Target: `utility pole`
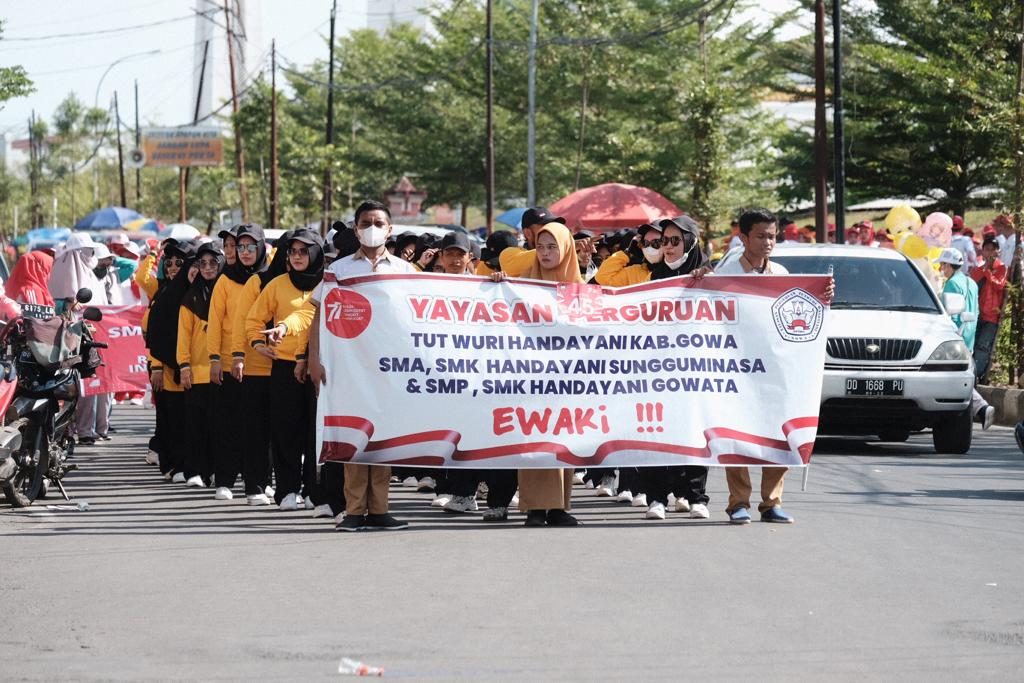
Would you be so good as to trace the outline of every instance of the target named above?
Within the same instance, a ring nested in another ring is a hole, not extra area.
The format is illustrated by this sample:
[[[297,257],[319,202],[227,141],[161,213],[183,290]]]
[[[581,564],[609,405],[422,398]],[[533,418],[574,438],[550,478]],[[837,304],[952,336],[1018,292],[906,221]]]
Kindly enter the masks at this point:
[[[532,0],[529,42],[528,67],[528,130],[527,205],[533,207],[536,203],[536,133],[535,129],[536,105],[536,59],[539,0]]]
[[[30,165],[30,182],[31,200],[32,204],[31,209],[31,228],[39,228],[41,223],[40,211],[41,207],[38,197],[38,168],[40,161],[40,156],[35,134],[35,113],[33,109],[29,121]]]
[[[1014,217],[1016,247],[1012,261],[1009,265],[1011,283],[1015,284],[1016,296],[1011,298],[1011,332],[1016,352],[1008,372],[1009,383],[1020,387],[1024,376],[1024,351],[1021,347],[1024,342],[1024,294],[1020,287],[1022,280],[1022,214],[1024,214],[1024,186],[1024,133],[1024,0],[1019,0],[1019,36],[1015,108],[1014,151],[1015,162]]]
[[[236,171],[239,190],[242,218],[242,222],[248,222],[249,216],[248,195],[245,180],[245,165],[244,148],[239,118],[240,105],[238,96],[232,35],[231,13],[229,7],[229,0],[224,0],[224,7],[229,65],[229,73],[232,96],[232,106],[235,141],[235,151]]]
[[[842,17],[841,0],[832,0],[833,58],[834,81],[833,87],[834,183],[834,198],[836,221],[836,244],[845,244],[845,152],[843,118],[844,119],[842,89],[843,59],[842,54]]]
[[[114,94],[114,105],[118,161],[120,197],[121,206],[127,206],[126,195],[126,190],[124,173],[123,152],[120,131],[120,123],[118,101],[117,91],[115,89]]]
[[[184,223],[187,219],[187,211],[186,200],[187,190],[190,172],[190,167],[179,168],[179,222]],[[193,124],[198,123],[203,91],[203,84],[208,61],[210,42],[207,40],[204,45],[203,58],[201,64],[200,75],[198,83],[196,100],[193,119]]]
[[[276,228],[278,224],[279,201],[278,188],[278,151],[276,73],[276,40],[272,40],[272,51],[271,60],[272,64],[271,83],[272,87],[271,98],[271,129],[270,194],[270,228]],[[320,233],[324,233],[322,224]]]
[[[136,78],[134,82],[135,108],[135,149],[141,149],[141,138],[139,116],[139,107],[138,82]],[[141,186],[141,168],[137,167],[135,171],[136,191],[136,210],[141,209],[141,201],[142,197]]]
[[[329,154],[334,141],[334,58],[336,7],[336,0],[333,1],[330,16],[329,47],[329,64],[325,139]],[[331,168],[332,158],[328,158],[325,165],[323,181],[322,200],[322,216],[320,228],[321,235],[326,235],[330,222],[330,216],[332,205],[332,179]],[[271,173],[276,173],[276,168]]]
[[[815,70],[816,92],[815,123],[815,206],[816,238],[819,243],[827,243],[827,138],[825,104],[825,81],[824,0],[815,0]]]
[[[494,96],[493,87],[493,0],[486,0],[486,153],[486,231],[489,236],[492,230],[494,217],[495,171],[495,157],[493,119]]]

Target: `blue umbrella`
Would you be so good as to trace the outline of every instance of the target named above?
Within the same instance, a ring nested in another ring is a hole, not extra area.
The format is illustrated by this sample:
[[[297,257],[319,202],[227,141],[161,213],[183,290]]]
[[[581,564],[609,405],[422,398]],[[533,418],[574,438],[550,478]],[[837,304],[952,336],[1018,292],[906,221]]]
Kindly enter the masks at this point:
[[[529,209],[526,208],[515,208],[506,211],[495,218],[495,220],[504,224],[518,229],[522,228],[521,222],[523,214]]]
[[[127,208],[115,206],[102,208],[87,215],[74,226],[74,230],[120,229],[127,223],[144,217],[136,211]]]

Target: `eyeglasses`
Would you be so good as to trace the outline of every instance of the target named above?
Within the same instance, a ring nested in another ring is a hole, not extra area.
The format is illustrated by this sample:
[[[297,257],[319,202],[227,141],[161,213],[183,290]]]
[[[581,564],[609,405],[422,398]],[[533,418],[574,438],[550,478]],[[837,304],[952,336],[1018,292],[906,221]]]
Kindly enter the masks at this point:
[[[257,253],[258,249],[258,245],[254,244],[238,244],[236,247],[236,251],[243,253]]]
[[[165,258],[165,265],[169,265],[179,267],[183,266],[185,262],[184,259],[175,257]]]
[[[300,247],[298,248],[288,248],[287,253],[288,256],[298,256],[303,255],[308,256],[310,250],[306,247]]]
[[[657,238],[653,240],[642,240],[641,244],[645,248],[651,247],[652,248],[660,248],[663,242],[661,238]]]
[[[205,259],[200,259],[199,264],[200,268],[213,268],[217,267],[218,263],[217,259]]]
[[[685,242],[683,236],[672,236],[670,237],[662,237],[661,242],[662,246],[677,246]]]

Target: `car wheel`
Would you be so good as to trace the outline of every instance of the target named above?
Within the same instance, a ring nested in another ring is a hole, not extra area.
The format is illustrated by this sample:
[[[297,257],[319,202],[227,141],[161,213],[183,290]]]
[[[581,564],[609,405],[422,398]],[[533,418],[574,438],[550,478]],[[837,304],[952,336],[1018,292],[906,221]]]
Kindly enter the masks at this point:
[[[886,442],[904,442],[908,440],[910,434],[909,431],[895,430],[880,432],[878,436],[881,441]]]
[[[971,410],[968,408],[963,411],[940,421],[933,426],[933,442],[936,452],[950,454],[966,454],[970,449],[972,440],[973,424]]]

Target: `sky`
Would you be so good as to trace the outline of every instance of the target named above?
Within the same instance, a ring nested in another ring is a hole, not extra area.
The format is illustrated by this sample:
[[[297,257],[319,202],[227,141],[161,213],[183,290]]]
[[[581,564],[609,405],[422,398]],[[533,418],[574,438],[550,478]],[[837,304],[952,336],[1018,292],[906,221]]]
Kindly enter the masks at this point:
[[[180,125],[191,121],[195,42],[194,0],[0,0],[0,16],[5,22],[0,40],[0,65],[22,65],[34,83],[37,91],[27,97],[10,100],[0,110],[0,131],[15,139],[26,136],[28,118],[33,109],[49,121],[58,104],[72,90],[87,104],[107,108],[116,89],[122,120],[131,123],[135,117],[134,82],[138,81],[140,118],[142,125]],[[331,0],[246,0],[249,14],[249,74],[239,74],[240,83],[263,63],[260,58],[269,54],[271,38],[276,38],[280,58],[301,66],[325,57]],[[340,36],[384,14],[395,0],[338,0],[337,32]],[[214,38],[214,94],[215,106],[229,96],[224,31],[218,30]],[[752,14],[766,16],[791,8],[797,0],[763,0]],[[109,31],[132,26],[132,30]]]

